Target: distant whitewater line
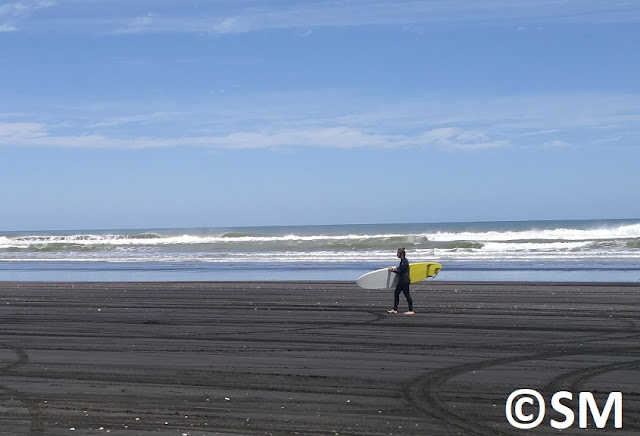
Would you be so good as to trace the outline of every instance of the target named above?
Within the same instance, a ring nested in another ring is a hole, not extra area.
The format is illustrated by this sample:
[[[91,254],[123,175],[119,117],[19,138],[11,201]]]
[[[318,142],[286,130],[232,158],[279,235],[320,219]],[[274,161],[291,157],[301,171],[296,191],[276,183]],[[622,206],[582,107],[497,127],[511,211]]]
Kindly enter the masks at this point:
[[[125,279],[164,280],[220,279],[241,280],[251,277],[258,279],[353,279],[370,269],[396,263],[395,250],[406,246],[410,261],[437,261],[443,265],[442,277],[455,273],[453,277],[502,279],[489,271],[509,271],[509,279],[529,277],[535,280],[546,278],[565,279],[567,271],[579,279],[589,277],[587,271],[618,271],[617,275],[606,275],[605,280],[640,280],[640,219],[630,220],[559,221],[358,225],[119,230],[97,231],[0,232],[0,280],[31,280],[35,278],[73,280]],[[554,275],[548,271],[564,271]]]
[[[400,246],[406,246],[414,256],[451,259],[586,259],[598,257],[627,259],[640,257],[640,220],[614,221],[515,222],[374,225],[310,226],[226,229],[196,229],[125,231],[10,233],[0,234],[0,261],[44,261],[48,260],[130,262],[217,262],[228,261],[230,256],[250,262],[281,262],[304,261],[308,262],[375,261],[387,257],[389,252]]]
[[[640,223],[607,228],[584,229],[568,228],[512,230],[464,231],[454,232],[440,231],[419,233],[339,234],[330,235],[322,234],[305,235],[292,233],[281,235],[265,235],[237,232],[229,232],[218,235],[204,235],[196,232],[177,235],[169,235],[151,232],[137,233],[115,233],[99,234],[83,233],[63,235],[59,234],[42,234],[11,236],[0,236],[0,248],[20,248],[50,244],[85,245],[112,245],[116,246],[145,245],[149,246],[162,245],[226,244],[243,243],[253,243],[324,242],[329,246],[334,242],[363,242],[372,241],[376,243],[393,242],[403,242],[414,244],[433,242],[450,242],[463,241],[471,243],[478,242],[497,242],[516,241],[525,242],[548,241],[578,241],[627,240],[640,241]]]

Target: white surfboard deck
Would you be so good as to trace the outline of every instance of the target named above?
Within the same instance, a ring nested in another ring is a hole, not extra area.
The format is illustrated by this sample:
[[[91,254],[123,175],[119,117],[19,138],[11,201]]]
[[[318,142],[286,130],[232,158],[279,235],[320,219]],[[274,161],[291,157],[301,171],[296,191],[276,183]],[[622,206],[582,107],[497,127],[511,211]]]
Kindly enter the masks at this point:
[[[366,289],[383,289],[394,288],[397,286],[399,278],[398,274],[388,270],[388,268],[384,268],[367,273],[359,277],[356,282],[359,287]]]

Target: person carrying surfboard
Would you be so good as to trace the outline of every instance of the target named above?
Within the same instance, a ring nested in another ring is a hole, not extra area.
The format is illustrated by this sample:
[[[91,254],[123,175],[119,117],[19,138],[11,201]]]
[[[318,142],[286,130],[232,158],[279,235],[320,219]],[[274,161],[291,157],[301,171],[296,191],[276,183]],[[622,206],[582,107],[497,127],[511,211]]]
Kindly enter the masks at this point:
[[[399,280],[395,290],[394,299],[394,308],[388,311],[388,313],[394,314],[398,313],[399,298],[400,292],[403,292],[408,304],[408,311],[404,312],[404,314],[410,315],[414,314],[413,307],[413,302],[410,294],[409,283],[410,285],[409,262],[406,256],[406,252],[405,248],[399,248],[397,251],[397,256],[400,260],[400,263],[398,267],[389,266],[388,269],[393,272],[399,275]]]

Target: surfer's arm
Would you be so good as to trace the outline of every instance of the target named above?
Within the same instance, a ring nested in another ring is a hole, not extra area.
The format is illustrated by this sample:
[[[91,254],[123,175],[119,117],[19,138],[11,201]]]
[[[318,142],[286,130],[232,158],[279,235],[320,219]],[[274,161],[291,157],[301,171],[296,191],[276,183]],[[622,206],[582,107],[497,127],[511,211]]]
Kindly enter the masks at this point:
[[[408,262],[401,262],[399,266],[398,267],[394,267],[392,271],[398,274],[404,274],[408,272]]]

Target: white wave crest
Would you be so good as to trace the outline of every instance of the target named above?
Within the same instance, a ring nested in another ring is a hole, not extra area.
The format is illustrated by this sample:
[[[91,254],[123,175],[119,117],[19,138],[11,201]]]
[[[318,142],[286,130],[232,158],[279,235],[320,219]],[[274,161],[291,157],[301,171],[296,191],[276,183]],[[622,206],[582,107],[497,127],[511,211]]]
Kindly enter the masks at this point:
[[[537,240],[552,241],[580,241],[640,238],[640,224],[634,224],[611,228],[587,229],[573,229],[567,228],[514,231],[459,232],[438,232],[427,236],[430,240],[447,242],[454,241],[476,241],[480,242],[511,241],[533,241]]]
[[[0,237],[0,248],[16,247],[16,248],[47,244],[101,245],[131,246],[136,245],[178,245],[252,243],[279,242],[303,242],[326,241],[352,241],[378,239],[409,238],[413,235],[392,234],[358,235],[354,234],[340,235],[298,235],[294,234],[266,236],[206,236],[186,234],[178,236],[159,236],[151,238],[144,236],[139,237],[126,235],[112,234],[105,235],[91,234],[80,234],[76,235],[44,235],[24,236],[12,238]]]

